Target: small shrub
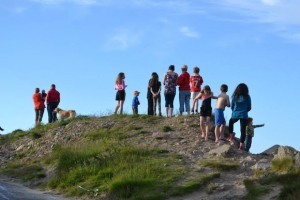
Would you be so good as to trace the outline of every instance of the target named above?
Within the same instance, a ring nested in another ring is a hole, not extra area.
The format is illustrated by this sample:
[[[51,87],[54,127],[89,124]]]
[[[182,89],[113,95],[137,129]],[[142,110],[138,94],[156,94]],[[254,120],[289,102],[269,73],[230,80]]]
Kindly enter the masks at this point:
[[[163,126],[162,131],[163,132],[168,132],[172,131],[172,128],[169,126]]]
[[[282,172],[286,172],[291,171],[294,167],[294,162],[293,158],[289,157],[285,157],[287,158],[280,159],[276,159],[272,160],[272,169],[273,171]]]

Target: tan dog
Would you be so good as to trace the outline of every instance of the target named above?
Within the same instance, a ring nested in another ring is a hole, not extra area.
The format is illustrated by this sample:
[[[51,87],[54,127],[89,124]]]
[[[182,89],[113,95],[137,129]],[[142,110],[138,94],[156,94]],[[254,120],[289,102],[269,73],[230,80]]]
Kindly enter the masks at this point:
[[[59,115],[60,120],[68,119],[76,117],[76,111],[74,110],[63,110],[59,108],[55,108],[54,111],[56,113]]]

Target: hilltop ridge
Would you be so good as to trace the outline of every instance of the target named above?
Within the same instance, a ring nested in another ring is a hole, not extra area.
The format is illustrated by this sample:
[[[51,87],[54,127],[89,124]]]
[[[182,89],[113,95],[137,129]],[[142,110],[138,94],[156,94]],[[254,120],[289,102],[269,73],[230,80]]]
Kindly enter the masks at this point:
[[[295,148],[276,145],[259,154],[252,154],[238,150],[237,146],[226,142],[221,145],[214,143],[214,135],[211,130],[209,141],[204,141],[199,138],[199,116],[182,116],[170,118],[146,116],[113,115],[115,116],[91,117],[82,116],[74,119],[40,126],[27,131],[17,130],[10,134],[1,136],[0,157],[1,173],[19,179],[23,179],[24,184],[33,187],[42,186],[49,187],[52,178],[57,175],[59,167],[58,163],[46,160],[58,153],[57,149],[81,147],[92,142],[103,146],[103,141],[108,141],[112,138],[119,138],[108,145],[107,149],[109,153],[109,145],[122,141],[121,145],[134,147],[139,149],[156,150],[163,154],[164,158],[176,158],[163,164],[166,171],[178,167],[175,181],[170,182],[174,185],[178,185],[177,189],[186,188],[180,193],[174,192],[173,186],[169,186],[162,192],[159,198],[177,200],[184,199],[188,200],[199,199],[251,199],[248,194],[252,184],[256,184],[270,174],[275,177],[281,174],[296,173],[299,178],[300,154]],[[70,192],[57,184],[54,189],[68,195],[70,199],[75,199],[78,194],[81,198],[94,199],[139,199],[134,189],[124,196],[120,195],[114,195],[113,189],[104,189],[100,191],[101,185],[88,184],[83,179],[81,184],[86,184],[83,188],[88,191]],[[279,199],[283,187],[277,180],[259,187],[264,187],[264,192],[258,192],[261,199]],[[28,167],[38,163],[40,175],[25,179],[22,175],[18,174],[15,169],[28,173]],[[285,163],[288,158],[293,164],[287,164],[288,168],[275,169],[274,160],[280,160]],[[214,175],[206,180],[197,178],[210,174]],[[78,190],[79,183],[76,179],[73,190]],[[186,187],[192,182],[194,183],[192,187]],[[89,159],[89,165],[94,162]],[[93,159],[98,159],[97,154]],[[152,199],[151,196],[144,199]]]

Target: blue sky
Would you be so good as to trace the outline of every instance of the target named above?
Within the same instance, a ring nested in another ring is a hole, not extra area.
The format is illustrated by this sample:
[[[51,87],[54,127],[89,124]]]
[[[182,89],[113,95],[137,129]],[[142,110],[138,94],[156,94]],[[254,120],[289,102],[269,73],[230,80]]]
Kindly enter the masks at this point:
[[[180,73],[180,67],[184,64],[188,64],[190,74],[194,66],[199,66],[205,85],[210,85],[214,93],[218,95],[220,85],[226,83],[229,87],[229,96],[241,81],[248,85],[252,99],[252,111],[248,114],[254,118],[254,124],[266,123],[265,127],[256,129],[251,152],[259,153],[276,144],[291,146],[299,150],[300,133],[297,126],[300,97],[298,92],[300,75],[300,1],[296,0],[173,0],[0,0],[0,56],[1,76],[0,80],[1,100],[0,125],[5,129],[4,133],[9,133],[16,129],[28,130],[34,126],[34,116],[32,95],[36,86],[47,91],[54,82],[61,94],[61,109],[74,109],[81,115],[103,115],[112,113],[115,106],[114,80],[119,72],[126,72],[127,98],[125,102],[125,112],[131,113],[131,102],[134,90],[140,90],[140,113],[146,113],[147,107],[146,91],[148,81],[152,72],[157,72],[161,79],[170,64],[174,64],[176,72]],[[227,109],[224,114],[228,122],[231,111]],[[175,96],[175,107],[178,111],[178,96]],[[239,135],[239,126],[235,125],[235,131]],[[47,123],[47,112],[42,121]],[[214,108],[215,101],[211,104]]]

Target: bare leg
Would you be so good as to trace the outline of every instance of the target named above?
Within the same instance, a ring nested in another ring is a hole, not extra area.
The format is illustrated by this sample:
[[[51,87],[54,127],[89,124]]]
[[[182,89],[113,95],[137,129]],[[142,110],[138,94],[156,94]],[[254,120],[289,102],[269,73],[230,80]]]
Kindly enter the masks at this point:
[[[195,103],[195,112],[198,113],[198,99]],[[193,106],[193,108],[194,108],[194,107]]]
[[[120,107],[120,101],[117,101],[117,105],[116,105],[114,114],[117,114],[118,110]]]
[[[120,103],[120,114],[123,114],[123,107],[124,101],[121,100]]]
[[[166,107],[166,116],[168,119],[169,115],[169,107]]]
[[[200,129],[202,134],[201,135],[202,138],[205,138],[205,118],[201,116],[200,117]]]
[[[205,141],[208,141],[208,138],[210,126],[210,117],[206,117],[206,121],[205,134]]]
[[[219,141],[220,133],[220,126],[215,126],[215,142],[217,143]]]
[[[173,115],[173,108],[170,108],[170,117],[174,116]]]
[[[225,139],[224,133],[225,131],[225,124],[222,124],[220,128],[220,137],[218,138],[222,139]]]

